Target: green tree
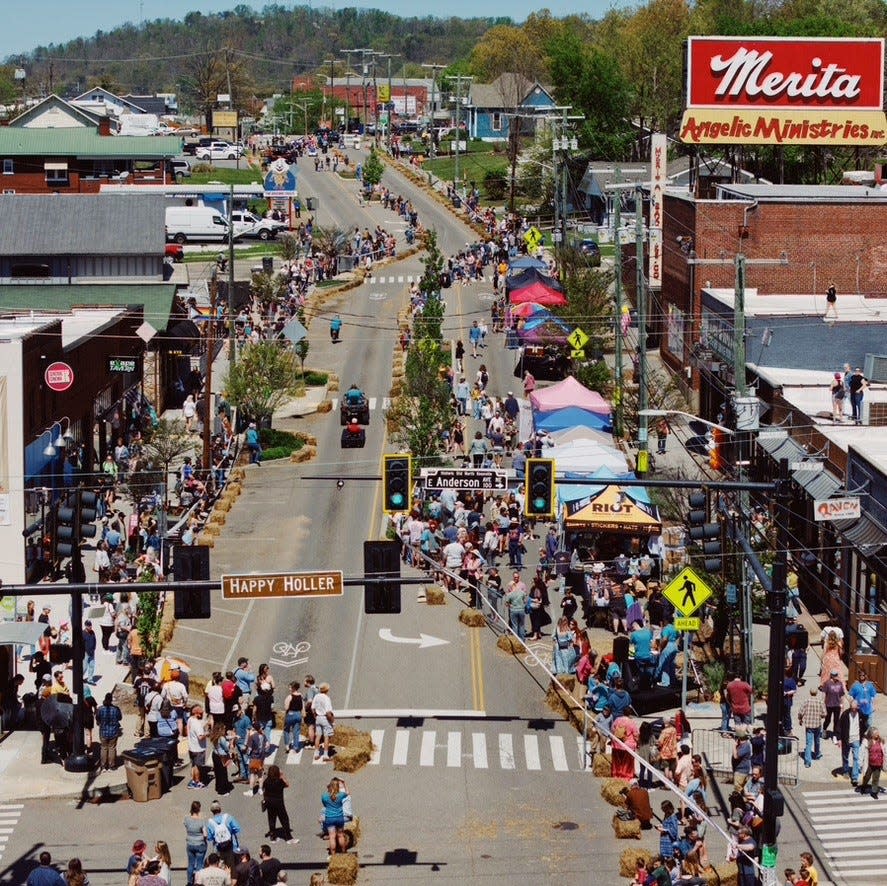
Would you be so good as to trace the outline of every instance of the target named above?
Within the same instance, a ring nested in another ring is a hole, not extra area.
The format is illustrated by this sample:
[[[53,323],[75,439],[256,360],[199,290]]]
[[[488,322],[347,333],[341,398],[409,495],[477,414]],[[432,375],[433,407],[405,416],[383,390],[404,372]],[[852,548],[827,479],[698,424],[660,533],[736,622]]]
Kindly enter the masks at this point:
[[[271,417],[275,409],[298,393],[299,382],[296,372],[296,354],[278,341],[264,341],[246,345],[240,358],[229,371],[223,385],[225,399],[247,417],[257,420]]]
[[[305,362],[309,353],[310,345],[308,338],[306,337],[293,344],[293,351],[299,360],[300,366],[300,380],[302,384],[304,384]]]
[[[162,467],[162,480],[164,495],[164,504],[168,503],[169,476],[172,463],[177,460],[192,452],[194,448],[194,438],[186,429],[184,421],[162,419],[150,433],[150,437],[146,441],[145,450],[150,462]]]
[[[385,169],[384,165],[374,147],[372,147],[369,155],[363,166],[362,177],[364,188],[368,191],[380,183]]]

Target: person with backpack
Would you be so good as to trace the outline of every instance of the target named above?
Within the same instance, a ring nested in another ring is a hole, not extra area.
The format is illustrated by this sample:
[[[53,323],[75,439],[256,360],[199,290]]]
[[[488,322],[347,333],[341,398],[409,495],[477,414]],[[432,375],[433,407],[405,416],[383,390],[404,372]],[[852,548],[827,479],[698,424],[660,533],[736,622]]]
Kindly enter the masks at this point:
[[[264,762],[267,751],[267,744],[264,733],[259,723],[253,721],[247,736],[245,750],[248,762],[249,786],[244,792],[244,796],[253,796],[260,792],[264,773]]]
[[[215,800],[210,806],[211,815],[206,824],[206,833],[208,841],[213,843],[218,854],[224,861],[228,868],[233,870],[234,866],[237,862],[240,849],[239,840],[242,830],[238,821],[231,815],[222,811],[222,807],[219,801]]]
[[[879,782],[884,762],[884,745],[878,729],[870,728],[866,737],[868,747],[867,767],[861,783],[855,788],[856,792],[861,793],[866,792],[871,781],[871,796],[877,800],[880,792]]]

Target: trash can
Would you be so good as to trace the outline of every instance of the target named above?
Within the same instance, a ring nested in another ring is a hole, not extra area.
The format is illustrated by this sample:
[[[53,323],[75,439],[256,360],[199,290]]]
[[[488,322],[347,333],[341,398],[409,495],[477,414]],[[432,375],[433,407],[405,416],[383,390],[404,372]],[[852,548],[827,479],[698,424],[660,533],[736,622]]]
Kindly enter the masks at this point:
[[[317,197],[306,197],[306,207],[308,211],[316,211],[317,207]]]
[[[163,793],[162,775],[161,768],[162,760],[158,757],[139,752],[135,750],[122,752],[127,778],[127,785],[134,801],[139,802],[147,802],[161,797]]]
[[[262,269],[263,273],[268,274],[273,274],[274,270],[274,265],[273,256],[262,256]]]
[[[178,755],[177,750],[179,741],[174,737],[157,737],[155,738],[145,738],[138,742],[132,753],[140,755],[141,759],[155,759],[159,762],[162,790],[167,791],[171,789],[173,782],[173,776]]]

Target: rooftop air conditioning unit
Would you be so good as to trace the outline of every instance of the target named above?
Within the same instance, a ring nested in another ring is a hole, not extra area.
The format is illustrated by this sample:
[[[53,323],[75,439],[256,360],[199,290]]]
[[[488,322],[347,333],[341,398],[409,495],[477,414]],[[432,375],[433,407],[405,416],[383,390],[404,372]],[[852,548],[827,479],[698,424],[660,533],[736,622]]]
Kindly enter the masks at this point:
[[[883,383],[887,383],[887,355],[866,354],[864,365],[864,375],[870,382]]]

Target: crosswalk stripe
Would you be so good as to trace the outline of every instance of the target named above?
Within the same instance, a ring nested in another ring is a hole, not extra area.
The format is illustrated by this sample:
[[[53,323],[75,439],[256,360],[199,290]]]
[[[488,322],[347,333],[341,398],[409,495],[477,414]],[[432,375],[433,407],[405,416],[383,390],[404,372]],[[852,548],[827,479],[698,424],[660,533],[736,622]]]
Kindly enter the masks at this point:
[[[402,275],[398,275],[397,280],[398,283],[400,284],[404,283],[404,276]]]
[[[447,747],[447,768],[455,768],[461,766],[461,732],[455,731],[448,732]]]
[[[429,767],[434,765],[434,758],[436,739],[436,731],[426,731],[423,732],[420,750],[420,766]]]
[[[286,760],[286,765],[298,765],[301,761],[304,749],[300,750],[290,750],[287,755]]]
[[[526,761],[527,770],[541,770],[541,763],[539,749],[538,737],[534,735],[524,735],[524,746]]]
[[[509,770],[515,769],[515,762],[513,746],[513,739],[511,734],[499,734],[499,747],[500,765],[502,769]]]
[[[410,734],[408,730],[401,729],[396,731],[395,738],[395,742],[393,760],[393,765],[406,765],[407,761],[409,746],[409,740]]]
[[[369,407],[372,411],[376,408],[377,398],[373,397],[372,397],[370,398],[369,399]]]
[[[475,769],[487,769],[488,765],[486,735],[483,733],[473,733],[472,738],[473,760]]]
[[[591,771],[591,760],[584,736],[576,736],[577,744],[577,750],[580,768]]]
[[[391,406],[391,397],[383,397],[382,400],[382,408],[387,411]]]
[[[373,749],[369,763],[372,765],[378,765],[380,761],[382,747],[385,734],[385,729],[375,729],[371,731],[371,738],[373,746]]]
[[[561,736],[553,735],[549,737],[551,753],[555,771],[569,771],[564,741]]]

